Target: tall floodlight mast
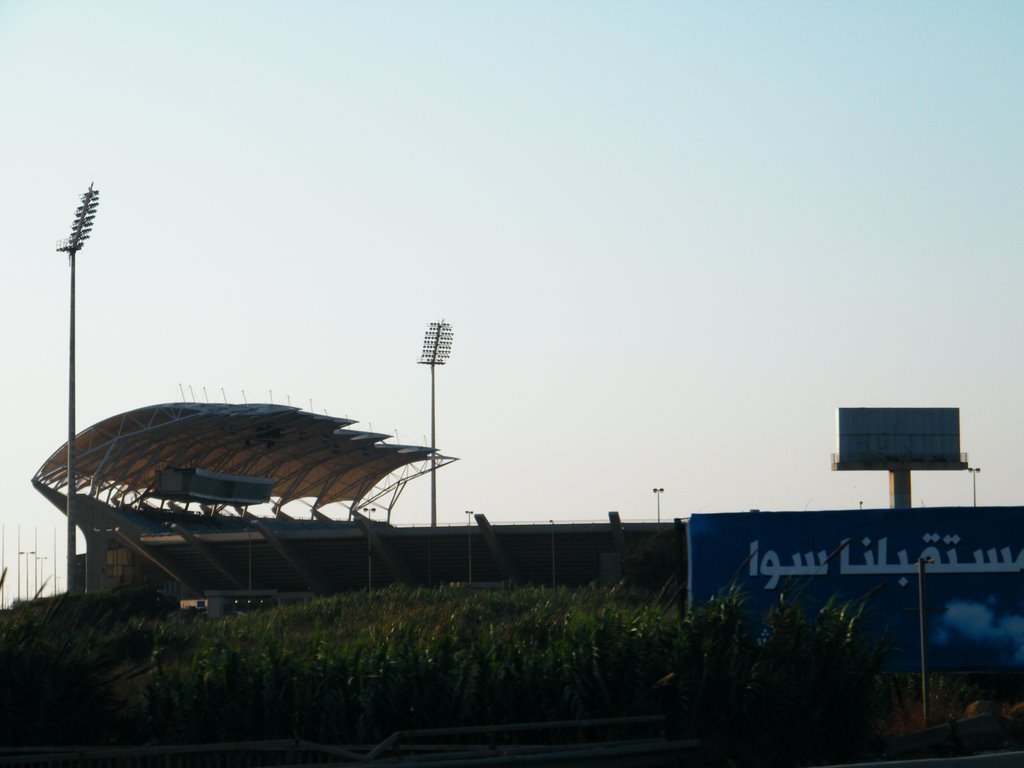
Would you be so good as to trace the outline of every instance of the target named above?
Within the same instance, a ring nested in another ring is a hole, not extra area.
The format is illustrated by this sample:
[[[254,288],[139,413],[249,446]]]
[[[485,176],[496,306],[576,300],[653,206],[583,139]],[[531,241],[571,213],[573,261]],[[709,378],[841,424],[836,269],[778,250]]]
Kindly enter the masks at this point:
[[[76,212],[68,239],[58,241],[56,251],[68,253],[70,269],[70,320],[69,353],[68,450],[67,475],[67,592],[72,593],[82,591],[82,585],[78,583],[75,566],[76,549],[75,493],[76,489],[75,398],[75,256],[90,236],[99,201],[99,192],[91,183],[88,191],[81,196],[81,203]]]
[[[436,451],[435,366],[444,365],[451,353],[453,334],[451,325],[443,321],[430,323],[425,335],[422,352],[419,364],[429,365],[431,374],[431,440],[430,447]],[[431,458],[431,527],[436,527],[437,523],[436,484],[436,458],[432,453]]]

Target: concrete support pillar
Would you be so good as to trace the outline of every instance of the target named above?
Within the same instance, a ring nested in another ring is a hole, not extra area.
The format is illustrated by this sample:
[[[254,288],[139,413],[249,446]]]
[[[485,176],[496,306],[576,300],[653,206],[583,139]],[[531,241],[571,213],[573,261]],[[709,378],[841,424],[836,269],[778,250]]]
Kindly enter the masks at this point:
[[[609,511],[608,514],[612,532],[612,539],[615,550],[621,558],[625,558],[626,552],[625,538],[620,516],[618,511]]]
[[[368,541],[373,553],[377,555],[400,581],[410,586],[418,586],[419,580],[414,572],[374,528],[369,519],[363,515],[353,511],[352,517]],[[389,529],[390,525],[384,528]]]
[[[169,578],[182,584],[190,591],[199,596],[203,591],[194,585],[202,584],[202,580],[197,577],[185,574],[177,567],[171,564],[157,552],[154,548],[145,546],[141,542],[134,539],[124,530],[117,528],[113,532],[113,537],[121,544],[131,550],[137,558],[148,560],[162,570]]]
[[[515,584],[524,583],[522,573],[498,539],[489,521],[484,514],[474,514],[475,520],[482,533],[484,540],[493,559],[501,571],[504,579]]]
[[[911,472],[908,470],[889,470],[890,504],[890,509],[910,509],[912,506],[911,495]]]
[[[85,591],[92,592],[108,588],[106,581],[107,552],[112,536],[112,531],[105,529],[96,529],[87,526],[83,531],[86,543],[86,562]]]
[[[220,572],[238,589],[252,588],[251,577],[247,574],[236,570],[218,555],[213,548],[201,540],[193,533],[179,524],[175,523],[169,527],[174,532],[181,536],[183,540]]]
[[[293,569],[306,583],[308,588],[322,595],[331,593],[330,585],[320,577],[315,569],[307,567],[301,556],[291,548],[287,542],[283,541],[261,521],[254,521],[253,526],[261,535]]]

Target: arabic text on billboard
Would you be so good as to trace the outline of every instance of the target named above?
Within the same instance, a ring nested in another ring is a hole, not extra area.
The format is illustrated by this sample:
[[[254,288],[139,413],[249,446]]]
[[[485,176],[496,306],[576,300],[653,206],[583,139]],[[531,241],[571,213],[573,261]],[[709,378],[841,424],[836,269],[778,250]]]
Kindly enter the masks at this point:
[[[889,669],[904,671],[920,669],[918,560],[926,559],[926,620],[930,668],[941,670],[1024,670],[1024,507],[806,512],[762,512],[694,515],[689,522],[690,599],[702,602],[734,584],[747,593],[752,613],[761,615],[777,602],[782,591],[798,594],[811,613],[829,599],[858,600],[870,595],[866,603],[869,626],[890,636]]]

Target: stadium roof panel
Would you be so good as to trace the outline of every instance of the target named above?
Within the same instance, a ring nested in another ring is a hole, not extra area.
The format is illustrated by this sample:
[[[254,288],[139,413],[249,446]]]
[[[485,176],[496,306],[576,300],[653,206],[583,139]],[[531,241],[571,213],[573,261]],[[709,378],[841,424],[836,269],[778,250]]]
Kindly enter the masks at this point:
[[[346,429],[356,421],[312,413],[291,406],[264,404],[173,403],[144,407],[107,418],[76,435],[76,483],[79,494],[84,491],[111,504],[141,505],[155,493],[158,469],[199,469],[223,475],[272,478],[274,482],[271,494],[276,509],[294,500],[305,499],[315,509],[336,502],[353,506],[368,498],[376,498],[375,490],[395,472],[436,455],[431,447],[385,444],[390,435]],[[67,443],[49,457],[33,478],[35,482],[61,491],[67,487]],[[436,454],[438,467],[455,460]]]

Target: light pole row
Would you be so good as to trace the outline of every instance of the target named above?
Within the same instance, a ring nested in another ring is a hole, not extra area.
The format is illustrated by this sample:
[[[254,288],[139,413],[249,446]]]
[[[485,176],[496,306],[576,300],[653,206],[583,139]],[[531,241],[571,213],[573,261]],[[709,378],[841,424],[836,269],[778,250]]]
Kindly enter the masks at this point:
[[[38,527],[34,531],[32,549],[27,549],[28,543],[24,543],[20,524],[17,528],[17,535],[15,548],[17,573],[15,583],[11,585],[16,589],[13,601],[18,602],[24,599],[32,599],[46,591],[48,583],[50,594],[57,595],[59,590],[59,577],[57,573],[56,527],[54,528],[52,558],[44,554],[39,542]],[[6,526],[0,526],[0,559],[6,569]],[[8,585],[6,581],[0,587],[0,609],[7,607]],[[52,575],[47,575],[47,561],[52,561],[53,567]],[[22,569],[25,574],[24,589],[22,585]]]

